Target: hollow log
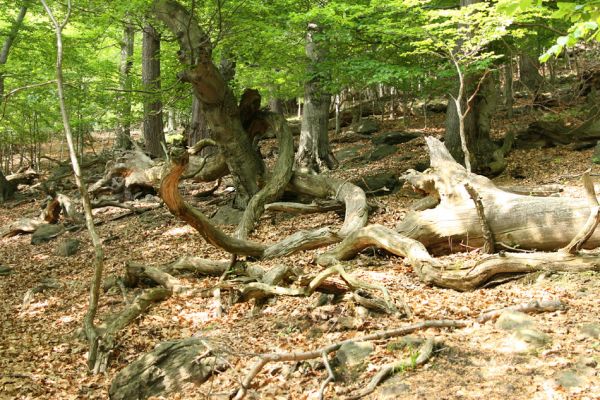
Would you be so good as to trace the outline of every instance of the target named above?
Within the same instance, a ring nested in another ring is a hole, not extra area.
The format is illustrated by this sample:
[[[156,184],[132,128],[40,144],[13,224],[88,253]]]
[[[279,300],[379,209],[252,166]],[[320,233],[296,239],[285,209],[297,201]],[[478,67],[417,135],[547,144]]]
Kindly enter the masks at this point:
[[[444,146],[439,140],[430,137],[426,139],[430,154],[431,168],[422,173],[410,169],[404,177],[411,186],[441,200],[435,208],[411,213],[397,226],[396,231],[407,237],[422,242],[432,253],[445,253],[464,250],[464,246],[475,247],[483,246],[484,241],[480,221],[474,204],[463,185],[467,182],[479,193],[490,229],[497,243],[515,248],[551,251],[564,247],[576,236],[585,224],[590,213],[590,206],[585,198],[555,197],[538,197],[515,194],[500,189],[490,180],[482,176],[467,172],[464,167],[456,163]],[[584,248],[594,248],[600,246],[600,231],[595,231],[585,244]]]

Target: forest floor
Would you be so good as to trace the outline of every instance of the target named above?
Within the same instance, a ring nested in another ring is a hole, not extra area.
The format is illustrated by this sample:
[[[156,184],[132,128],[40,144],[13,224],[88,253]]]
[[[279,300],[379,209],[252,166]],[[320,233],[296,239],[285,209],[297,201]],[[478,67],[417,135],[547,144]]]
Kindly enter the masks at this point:
[[[118,335],[118,346],[106,374],[89,375],[86,364],[87,343],[77,337],[88,302],[88,287],[92,277],[93,251],[87,231],[79,231],[42,245],[31,245],[29,235],[0,239],[0,265],[11,268],[13,272],[0,278],[0,399],[106,399],[111,380],[120,369],[163,341],[198,335],[216,337],[226,343],[233,357],[232,368],[199,387],[191,387],[171,399],[227,398],[254,361],[256,353],[280,351],[305,351],[353,337],[425,320],[477,318],[483,311],[527,303],[533,300],[560,300],[568,306],[566,310],[532,315],[536,328],[547,335],[547,342],[534,350],[521,348],[513,335],[490,322],[463,329],[418,331],[414,336],[435,337],[441,342],[431,360],[421,367],[398,372],[367,399],[600,399],[600,273],[536,274],[493,287],[463,293],[424,285],[401,258],[370,250],[345,265],[348,271],[365,281],[382,284],[396,297],[404,300],[413,312],[410,318],[359,312],[351,302],[344,301],[317,306],[318,293],[308,298],[275,297],[257,313],[251,303],[228,305],[222,317],[216,317],[213,298],[174,296],[157,304]],[[123,274],[126,260],[150,265],[164,265],[186,254],[215,259],[227,259],[229,255],[207,244],[198,233],[170,214],[165,207],[103,224],[98,229],[105,248],[105,276]],[[590,161],[592,150],[570,151],[565,146],[545,149],[515,150],[508,156],[509,168],[494,182],[522,186],[555,183],[566,188],[562,195],[585,197],[577,175],[589,168],[600,172]],[[327,375],[325,368],[317,363],[270,363],[254,381],[247,399],[314,399]],[[343,160],[333,176],[348,179],[383,169],[401,173],[428,159],[424,141],[422,137],[398,146],[398,153],[369,164]],[[297,217],[283,214],[266,214],[252,238],[271,243],[297,230],[333,225],[339,227],[342,221],[335,212]],[[390,345],[399,339],[374,342],[376,348],[365,360],[364,371],[347,382],[331,382],[324,397],[343,398],[366,385],[379,366],[410,355],[412,350]],[[394,228],[417,196],[406,187],[390,195],[369,198],[379,206],[368,221]],[[0,228],[22,217],[38,216],[43,199],[32,202],[0,208]],[[425,129],[423,119],[412,120],[412,129],[404,129],[398,121],[386,122],[381,131],[402,130],[441,137],[443,124],[440,116]],[[321,249],[262,264],[265,269],[284,262],[308,273],[321,270],[312,260]],[[122,294],[110,291],[100,297],[99,320],[123,308]],[[56,255],[57,244],[67,236],[82,241],[78,254],[67,258]],[[191,197],[198,185],[182,183],[182,192],[207,215],[217,208]],[[335,151],[358,145],[358,154],[371,150],[369,139],[353,143],[339,142],[344,133],[332,140]],[[211,288],[219,278],[180,277],[189,286]],[[35,294],[24,302],[27,291],[50,279],[59,285]],[[477,249],[465,247],[464,252],[450,256],[457,262],[475,256]],[[95,210],[98,221],[125,210],[108,208]],[[213,196],[227,197],[223,187]],[[233,227],[222,227],[231,233]]]

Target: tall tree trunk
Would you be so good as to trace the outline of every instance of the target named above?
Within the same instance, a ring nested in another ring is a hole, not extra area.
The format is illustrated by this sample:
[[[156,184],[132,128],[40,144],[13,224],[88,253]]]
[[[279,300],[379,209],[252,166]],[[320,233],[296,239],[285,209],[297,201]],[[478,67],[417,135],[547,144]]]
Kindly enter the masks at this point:
[[[12,46],[17,36],[18,32],[21,27],[27,11],[27,6],[22,6],[17,17],[13,23],[4,42],[0,51],[0,101],[4,95],[4,75],[2,71],[2,66],[6,64]],[[12,197],[15,190],[15,187],[7,181],[1,170],[0,171],[0,204]],[[9,151],[7,155],[7,159],[12,157],[12,151]]]
[[[128,22],[124,27],[123,36],[121,44],[121,55],[119,71],[119,88],[121,92],[119,96],[119,124],[117,128],[117,140],[116,147],[123,149],[127,149],[131,147],[131,97],[130,93],[132,88],[131,76],[130,76],[133,63],[134,43],[134,26]]]
[[[540,63],[536,58],[524,53],[519,56],[519,77],[520,81],[528,90],[532,92],[534,99],[534,103],[541,91],[544,83],[544,78],[539,72]]]
[[[178,39],[181,47],[180,54],[180,61],[192,68],[179,74],[182,81],[192,83],[194,94],[202,104],[202,110],[214,133],[214,137],[234,179],[236,187],[236,205],[243,205],[258,191],[260,184],[264,179],[264,163],[253,147],[250,139],[241,124],[237,100],[228,86],[225,78],[212,61],[212,49],[210,39],[200,28],[196,19],[181,4],[173,0],[154,0],[153,9],[155,14],[175,35]]]
[[[305,50],[310,61],[309,68],[309,74],[313,77],[304,85],[304,108],[301,125],[300,143],[296,157],[296,163],[300,171],[313,172],[319,172],[325,169],[332,169],[337,166],[329,145],[328,131],[329,111],[331,100],[331,95],[325,92],[320,78],[317,72],[317,64],[323,61],[326,52],[322,43],[314,41],[314,34],[323,31],[316,23],[310,23],[307,30]]]
[[[509,56],[504,66],[505,84],[504,90],[505,102],[505,106],[506,104],[508,118],[513,118],[513,106],[514,102],[513,95],[513,78],[512,57]]]
[[[202,103],[194,95],[192,102],[192,114],[190,130],[188,137],[188,144],[190,147],[197,143],[200,139],[214,139],[214,135],[211,129],[204,113],[202,110]],[[222,56],[219,68],[224,80],[228,83],[233,80],[235,73],[235,62],[231,61],[227,56]],[[217,152],[217,149],[213,146],[207,146],[202,149],[200,155],[206,157]]]
[[[490,138],[490,123],[497,104],[497,92],[496,81],[491,73],[484,77],[478,76],[469,76],[465,78],[466,97],[470,97],[479,85],[478,91],[471,103],[469,111],[464,118],[464,129],[467,146],[471,156],[471,164],[472,170],[482,173],[494,173],[498,171],[489,171],[489,165],[493,158],[494,152],[498,147]],[[462,163],[464,156],[461,146],[459,127],[460,121],[455,102],[451,99],[448,103],[446,118],[446,130],[444,142],[454,159]],[[462,113],[469,108],[464,98],[461,105]],[[479,83],[480,78],[484,80]]]
[[[144,120],[143,129],[146,151],[156,157],[160,157],[163,153],[161,143],[165,142],[163,127],[162,102],[160,99],[160,36],[153,26],[147,24],[143,29],[142,62],[142,81],[144,90],[152,94],[145,94],[144,109]]]
[[[0,51],[0,66],[6,64],[10,50],[15,39],[22,24],[27,11],[27,6],[22,6],[16,19],[13,23]],[[0,100],[4,95],[4,76],[0,67]]]
[[[490,121],[497,105],[497,94],[496,81],[493,74],[464,74],[455,58],[451,59],[456,65],[460,82],[459,96],[448,101],[446,117],[446,130],[444,142],[454,159],[461,163],[466,163],[463,147],[468,151],[471,170],[481,173],[494,174],[500,172],[490,167],[498,147],[490,138]],[[464,7],[478,3],[481,0],[460,0],[460,6]],[[460,51],[461,43],[457,43],[457,51]],[[467,104],[467,99],[471,99],[473,95],[471,102]],[[461,134],[465,135],[461,141]]]

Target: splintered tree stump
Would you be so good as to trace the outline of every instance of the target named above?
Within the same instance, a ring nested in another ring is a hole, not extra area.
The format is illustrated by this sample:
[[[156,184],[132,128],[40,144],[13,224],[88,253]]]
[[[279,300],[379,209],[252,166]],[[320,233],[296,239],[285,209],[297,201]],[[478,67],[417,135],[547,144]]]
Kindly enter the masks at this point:
[[[154,396],[166,395],[181,390],[185,384],[193,384],[200,385],[208,379],[215,373],[221,372],[227,369],[229,364],[220,356],[214,355],[208,339],[196,337],[180,340],[161,343],[155,350],[146,354],[117,373],[109,389],[109,396],[111,400],[142,400]]]

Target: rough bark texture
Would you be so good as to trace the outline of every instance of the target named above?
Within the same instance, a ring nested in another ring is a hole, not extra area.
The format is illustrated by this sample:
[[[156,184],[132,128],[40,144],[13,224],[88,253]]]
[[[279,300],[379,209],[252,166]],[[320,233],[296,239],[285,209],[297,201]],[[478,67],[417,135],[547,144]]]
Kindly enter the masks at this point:
[[[121,56],[119,70],[119,88],[121,92],[118,99],[119,105],[119,116],[120,120],[117,129],[117,140],[116,144],[117,148],[126,149],[131,148],[131,99],[130,92],[132,88],[131,76],[130,75],[133,64],[134,42],[134,28],[132,24],[126,23],[124,27],[121,45]]]
[[[212,61],[210,38],[200,28],[196,19],[182,6],[178,2],[171,0],[155,0],[153,7],[155,14],[177,37],[181,46],[180,59],[192,68],[180,74],[181,79],[192,84],[194,94],[202,104],[202,108],[209,125],[214,133],[214,138],[227,163],[229,170],[233,176],[236,183],[236,204],[241,207],[245,207],[251,196],[258,192],[264,173],[264,164],[257,152],[253,150],[252,144],[240,121],[238,105],[232,91],[227,85],[226,80]],[[188,60],[198,60],[195,65]]]
[[[144,90],[151,93],[145,95],[144,106],[144,120],[143,129],[146,151],[156,157],[160,157],[163,153],[161,143],[165,142],[163,126],[162,103],[160,99],[160,35],[153,26],[147,24],[143,29],[142,60],[142,81]]]
[[[520,81],[526,88],[532,92],[534,99],[536,98],[543,87],[544,80],[539,71],[540,64],[537,58],[524,53],[519,56],[519,75]]]
[[[317,64],[323,61],[326,55],[323,45],[314,40],[315,35],[322,31],[317,24],[309,23],[306,39],[306,54],[310,60],[309,73],[312,77],[304,86],[304,110],[302,119],[299,148],[296,157],[296,163],[301,172],[319,172],[325,169],[332,169],[337,165],[330,149],[328,135],[329,109],[331,101],[331,95],[325,92],[316,69]]]

